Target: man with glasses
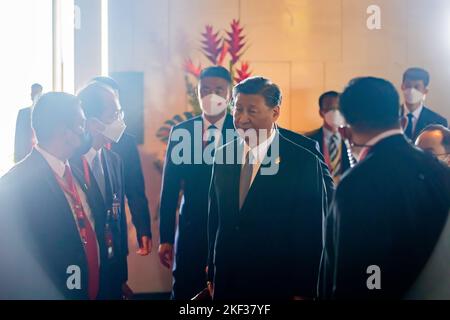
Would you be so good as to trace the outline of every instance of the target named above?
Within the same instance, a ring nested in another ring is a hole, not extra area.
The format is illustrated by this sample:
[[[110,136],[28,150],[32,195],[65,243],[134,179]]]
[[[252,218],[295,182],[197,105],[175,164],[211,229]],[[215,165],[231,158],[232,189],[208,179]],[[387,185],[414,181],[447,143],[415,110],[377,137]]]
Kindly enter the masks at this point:
[[[418,137],[415,143],[418,147],[427,152],[429,152],[436,156],[437,158],[445,163],[450,167],[450,130],[442,125],[430,125],[424,129]]]
[[[126,216],[124,206],[124,188],[122,163],[119,156],[106,148],[108,144],[119,141],[126,127],[123,120],[123,112],[116,96],[112,90],[106,86],[99,83],[91,83],[77,93],[86,117],[86,129],[91,138],[90,145],[77,156],[72,159],[72,165],[82,172],[88,194],[96,204],[95,212],[99,222],[96,226],[98,237],[105,249],[101,267],[103,278],[99,299],[114,299],[129,298],[132,293],[126,284],[128,275],[127,264],[128,245]]]

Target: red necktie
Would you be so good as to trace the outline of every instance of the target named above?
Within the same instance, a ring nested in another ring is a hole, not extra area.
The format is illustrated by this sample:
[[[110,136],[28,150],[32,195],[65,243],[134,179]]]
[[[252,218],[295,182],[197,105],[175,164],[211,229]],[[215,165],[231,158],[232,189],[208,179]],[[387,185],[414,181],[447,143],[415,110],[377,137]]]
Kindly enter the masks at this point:
[[[61,186],[70,197],[77,219],[79,228],[80,236],[83,242],[85,252],[88,266],[88,291],[89,299],[94,300],[97,296],[99,289],[99,272],[98,251],[96,235],[86,215],[81,201],[75,185],[73,176],[70,167],[66,164],[64,175],[64,185],[60,181]]]

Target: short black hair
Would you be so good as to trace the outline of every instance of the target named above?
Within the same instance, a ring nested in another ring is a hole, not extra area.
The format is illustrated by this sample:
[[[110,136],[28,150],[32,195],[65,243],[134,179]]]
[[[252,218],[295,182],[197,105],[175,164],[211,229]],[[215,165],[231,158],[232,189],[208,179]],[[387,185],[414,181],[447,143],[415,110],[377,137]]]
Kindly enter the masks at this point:
[[[225,80],[231,85],[232,81],[230,73],[227,69],[221,66],[212,66],[206,68],[201,71],[199,78],[201,80],[205,78],[211,77],[215,77],[224,79]]]
[[[34,83],[33,85],[32,83],[31,89],[34,90],[38,90],[42,91],[43,90],[43,86],[42,85],[38,83]]]
[[[251,77],[244,80],[238,84],[233,88],[233,99],[234,101],[239,93],[246,94],[254,94],[263,96],[265,100],[266,105],[272,108],[281,105],[282,100],[282,96],[280,88],[270,80],[263,77],[257,76],[255,77]]]
[[[33,107],[31,120],[33,129],[34,129],[36,137],[39,143],[44,143],[48,142],[55,137],[61,127],[68,128],[72,128],[78,111],[79,113],[80,101],[76,96],[62,92],[50,92],[45,94],[39,99],[34,107]]]
[[[81,106],[87,118],[100,118],[105,110],[105,99],[104,101],[105,94],[114,94],[111,88],[102,83],[96,82],[91,82],[85,87],[80,90],[77,95],[81,102]]]
[[[436,124],[431,124],[433,125],[429,125],[422,130],[420,134],[424,133],[425,132],[439,131],[442,135],[443,139],[442,138],[441,144],[445,149],[447,153],[450,153],[450,129],[446,128],[445,126]]]
[[[347,122],[358,130],[363,131],[374,131],[399,127],[400,121],[400,102],[399,95],[392,83],[384,79],[372,77],[362,77],[351,80],[348,85],[340,96],[340,109]]]
[[[429,72],[422,68],[413,67],[415,68],[410,68],[405,71],[403,75],[403,84],[406,80],[410,80],[413,81],[422,80],[426,88],[428,86],[430,82],[430,77]]]
[[[324,109],[323,108],[323,103],[324,99],[328,97],[335,98],[339,97],[339,93],[335,91],[327,91],[320,96],[318,101],[320,110]]]
[[[101,83],[108,86],[115,91],[120,91],[120,88],[118,84],[113,78],[104,76],[97,76],[92,79],[92,81]]]

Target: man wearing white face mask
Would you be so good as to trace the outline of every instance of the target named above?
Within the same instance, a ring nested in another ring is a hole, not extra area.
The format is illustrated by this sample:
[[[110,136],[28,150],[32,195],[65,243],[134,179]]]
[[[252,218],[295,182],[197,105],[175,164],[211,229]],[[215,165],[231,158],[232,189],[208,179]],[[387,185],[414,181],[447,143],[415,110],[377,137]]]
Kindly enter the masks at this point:
[[[310,138],[319,142],[320,149],[324,156],[325,160],[336,183],[338,182],[341,176],[346,170],[350,168],[351,159],[352,155],[348,151],[344,141],[338,131],[339,127],[344,125],[345,121],[339,110],[339,93],[334,91],[330,91],[322,94],[319,99],[319,113],[323,121],[323,126],[315,131],[305,134]]]
[[[100,266],[102,273],[100,299],[115,299],[128,298],[131,292],[126,284],[128,277],[127,264],[128,246],[126,233],[127,228],[124,204],[124,183],[122,162],[119,155],[105,148],[107,144],[119,141],[126,127],[123,118],[123,112],[116,96],[110,88],[94,81],[81,90],[78,95],[87,119],[86,128],[92,139],[90,146],[79,155],[71,160],[71,164],[83,173],[88,195],[97,204],[93,211],[99,222],[96,227],[100,245],[104,247],[102,261]]]
[[[173,270],[174,283],[172,293],[172,299],[180,300],[189,300],[205,288],[206,278],[205,271],[208,253],[207,236],[208,194],[211,179],[212,165],[212,158],[208,161],[206,153],[213,150],[227,138],[226,130],[234,130],[233,119],[227,112],[227,104],[230,97],[231,83],[231,75],[225,68],[218,66],[205,68],[201,73],[198,88],[198,96],[203,113],[179,124],[171,129],[164,167],[161,195],[160,220],[160,245],[158,253],[162,265]],[[185,143],[187,139],[191,147],[189,161],[180,163],[177,158],[178,153],[171,152],[180,144]],[[176,227],[176,218],[180,192],[183,196],[179,212],[179,223]],[[188,133],[188,138],[180,140],[173,138],[183,133]],[[199,157],[200,161],[194,159]]]
[[[448,126],[447,120],[443,117],[424,106],[425,99],[429,91],[428,85],[429,87],[430,78],[429,74],[426,70],[419,68],[409,68],[403,75],[402,88],[404,99],[404,106],[403,111],[406,122],[405,123],[404,130],[405,134],[410,140],[415,141],[420,132],[427,126],[431,124],[440,124],[446,127]]]

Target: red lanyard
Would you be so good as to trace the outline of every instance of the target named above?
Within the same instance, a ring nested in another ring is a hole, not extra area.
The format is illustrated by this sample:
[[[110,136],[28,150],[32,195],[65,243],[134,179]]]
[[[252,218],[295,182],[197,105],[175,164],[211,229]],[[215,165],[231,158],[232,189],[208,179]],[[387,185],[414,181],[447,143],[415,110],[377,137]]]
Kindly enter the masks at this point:
[[[90,223],[86,219],[85,212],[74,182],[72,176],[72,185],[70,186],[67,185],[66,182],[57,175],[55,175],[58,183],[64,192],[68,194],[74,211],[77,218],[78,225],[81,238],[82,238],[83,244],[87,244],[86,237],[86,223]]]

